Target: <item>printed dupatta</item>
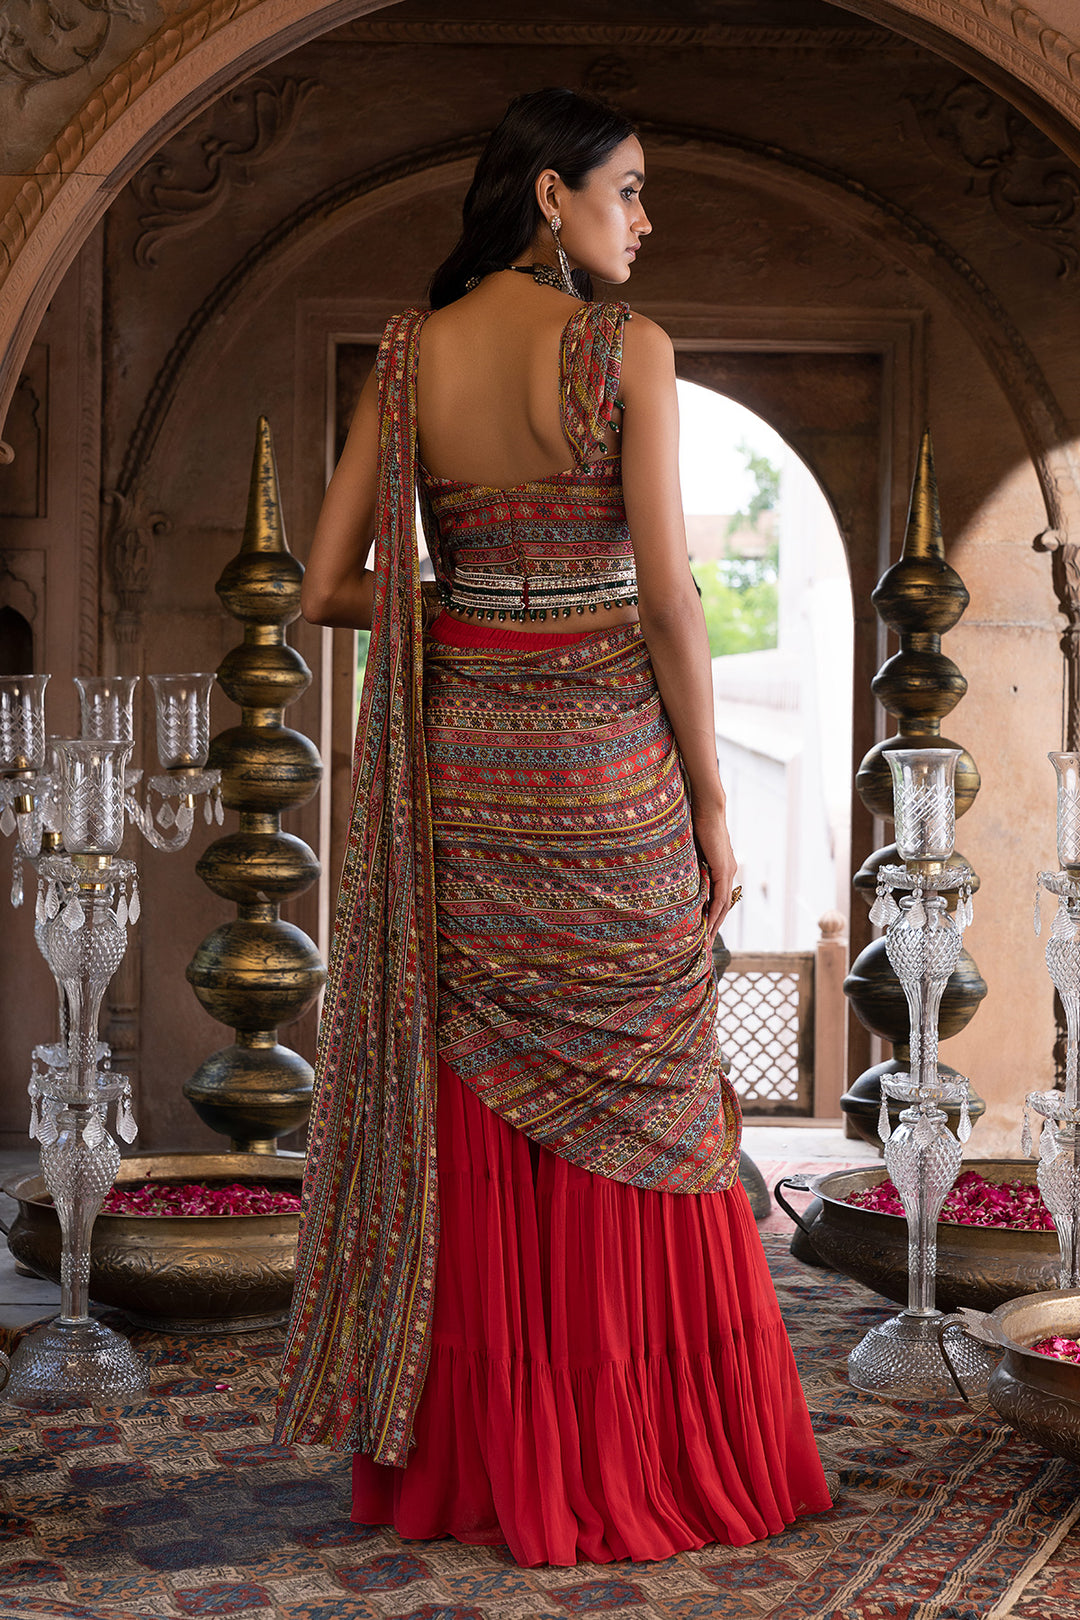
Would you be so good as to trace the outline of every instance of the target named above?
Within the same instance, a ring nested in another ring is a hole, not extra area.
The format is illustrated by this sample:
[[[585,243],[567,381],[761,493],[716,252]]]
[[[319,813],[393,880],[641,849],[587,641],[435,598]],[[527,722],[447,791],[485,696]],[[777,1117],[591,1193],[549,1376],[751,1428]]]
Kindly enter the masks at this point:
[[[404,1465],[427,1369],[438,1237],[434,1110],[436,996],[434,871],[422,704],[422,621],[415,521],[416,445],[415,385],[419,334],[427,312],[410,310],[390,320],[378,353],[380,443],[373,622],[356,737],[352,811],[319,1041],[292,1314],[281,1376],[277,1441],[322,1444],[361,1451],[383,1464]]]

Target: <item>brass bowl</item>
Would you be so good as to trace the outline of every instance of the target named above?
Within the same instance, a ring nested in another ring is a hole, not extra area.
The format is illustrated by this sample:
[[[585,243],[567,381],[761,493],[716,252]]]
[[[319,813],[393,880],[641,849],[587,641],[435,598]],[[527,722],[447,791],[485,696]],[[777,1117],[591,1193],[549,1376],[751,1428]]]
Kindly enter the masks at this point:
[[[93,1301],[122,1310],[136,1325],[166,1332],[234,1333],[265,1328],[287,1319],[293,1286],[299,1213],[270,1215],[162,1217],[99,1214],[93,1228],[89,1290]],[[255,1182],[300,1195],[304,1155],[254,1155],[247,1153],[179,1153],[132,1156],[123,1160],[116,1185],[151,1181],[214,1183]],[[8,1246],[15,1258],[40,1275],[58,1283],[60,1275],[60,1230],[54,1207],[40,1173],[14,1177],[2,1188],[20,1207],[8,1235]]]
[[[1042,1292],[1007,1301],[986,1317],[965,1311],[964,1329],[980,1340],[1003,1349],[1004,1355],[989,1379],[988,1397],[998,1414],[1019,1433],[1057,1455],[1080,1465],[1080,1365],[1033,1352],[1031,1345],[1055,1333],[1080,1341],[1080,1289]]]
[[[869,1211],[843,1201],[853,1192],[865,1192],[889,1178],[884,1165],[864,1169],[833,1172],[814,1178],[784,1178],[774,1192],[779,1204],[795,1219],[822,1263],[904,1306],[908,1295],[908,1229],[904,1217]],[[937,1229],[936,1299],[939,1310],[950,1312],[965,1306],[989,1312],[1009,1300],[1056,1286],[1061,1265],[1056,1232],[968,1226],[939,1222]],[[963,1170],[975,1170],[989,1182],[1036,1181],[1036,1164],[1029,1160],[965,1160]],[[794,1183],[821,1201],[809,1221],[789,1206],[779,1190]]]

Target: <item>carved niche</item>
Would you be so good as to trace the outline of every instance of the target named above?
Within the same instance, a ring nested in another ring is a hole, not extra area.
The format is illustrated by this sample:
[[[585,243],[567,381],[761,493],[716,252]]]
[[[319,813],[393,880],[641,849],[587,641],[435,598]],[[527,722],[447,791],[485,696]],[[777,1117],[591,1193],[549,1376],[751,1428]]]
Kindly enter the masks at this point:
[[[47,344],[37,343],[32,346],[15,391],[3,430],[12,454],[0,468],[0,517],[26,519],[46,517],[47,473],[48,355]]]

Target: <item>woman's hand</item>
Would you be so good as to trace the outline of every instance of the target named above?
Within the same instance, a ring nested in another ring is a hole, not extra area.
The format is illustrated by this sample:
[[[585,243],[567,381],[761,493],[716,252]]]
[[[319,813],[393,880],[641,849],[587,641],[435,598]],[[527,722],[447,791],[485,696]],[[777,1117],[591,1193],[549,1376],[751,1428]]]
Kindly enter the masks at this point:
[[[738,863],[732,849],[723,808],[703,810],[694,808],[692,812],[693,829],[703,865],[708,874],[710,886],[706,917],[707,938],[711,946],[731,905]]]

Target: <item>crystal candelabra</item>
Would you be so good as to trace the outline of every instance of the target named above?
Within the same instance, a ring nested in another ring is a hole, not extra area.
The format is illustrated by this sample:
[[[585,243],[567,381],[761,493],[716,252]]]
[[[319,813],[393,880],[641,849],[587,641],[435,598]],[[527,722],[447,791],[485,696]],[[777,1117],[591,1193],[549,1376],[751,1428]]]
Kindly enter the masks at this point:
[[[1078,1093],[1078,1045],[1080,1041],[1080,753],[1049,753],[1057,774],[1057,850],[1059,871],[1038,873],[1035,903],[1035,933],[1041,933],[1040,897],[1043,889],[1056,896],[1058,903],[1045,950],[1047,966],[1066,1015],[1066,1070],[1064,1091],[1032,1092],[1026,1097],[1022,1138],[1024,1153],[1032,1153],[1031,1115],[1041,1116],[1037,1183],[1057,1229],[1061,1259],[1059,1286],[1064,1290],[1080,1288],[1080,1097]]]
[[[895,749],[886,754],[892,775],[897,850],[904,864],[881,866],[870,920],[886,929],[886,952],[904,991],[910,1019],[910,1073],[883,1079],[879,1130],[885,1145],[885,1165],[903,1200],[908,1226],[908,1305],[905,1311],[870,1329],[848,1357],[849,1380],[855,1387],[877,1394],[918,1399],[940,1399],[953,1392],[954,1382],[939,1347],[938,1328],[944,1317],[935,1307],[937,1219],[961,1165],[961,1142],[970,1135],[967,1079],[943,1079],[938,1069],[938,1015],[943,990],[959,958],[964,928],[970,924],[972,872],[967,867],[946,865],[953,852],[955,816],[954,775],[962,751],[955,748]],[[961,1335],[953,1359],[968,1388],[985,1384],[992,1368],[984,1348]],[[959,1140],[950,1131],[942,1102],[960,1104]],[[898,1126],[890,1131],[888,1100],[905,1102]],[[948,913],[946,893],[957,894],[956,912]]]
[[[78,678],[82,736],[78,739],[47,739],[43,710],[48,675],[0,677],[0,831],[16,834],[12,904],[23,902],[23,861],[36,867],[35,937],[58,987],[60,1039],[33,1049],[30,1137],[39,1141],[43,1176],[56,1209],[61,1235],[61,1309],[58,1317],[19,1342],[3,1398],[17,1405],[57,1404],[134,1395],[147,1387],[146,1367],[124,1338],[89,1315],[91,1228],[120,1167],[120,1149],[107,1127],[108,1109],[114,1107],[116,1134],[130,1144],[137,1133],[128,1078],[111,1069],[109,1048],[97,1038],[101,1001],[127,949],[127,926],[139,918],[137,867],[119,854],[129,819],[156,849],[179,849],[190,839],[197,797],[203,797],[206,819],[222,821],[218,771],[207,769],[211,674],[154,676],[160,774],[150,777],[144,804],[136,796],[142,773],[128,769],[133,746],[133,697],[137,678]]]

